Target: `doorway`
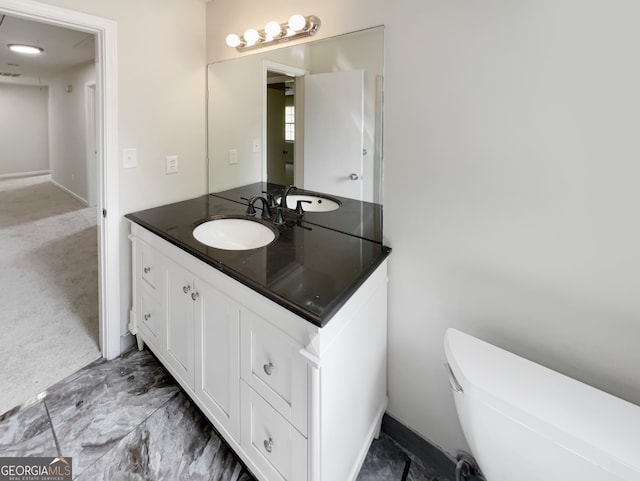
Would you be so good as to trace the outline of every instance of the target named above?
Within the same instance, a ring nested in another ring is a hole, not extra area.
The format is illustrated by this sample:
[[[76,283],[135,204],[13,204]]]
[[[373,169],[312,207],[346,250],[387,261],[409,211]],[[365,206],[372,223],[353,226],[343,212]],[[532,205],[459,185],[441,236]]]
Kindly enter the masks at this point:
[[[95,87],[96,103],[96,152],[96,203],[99,214],[98,219],[99,332],[102,357],[108,359],[116,358],[120,353],[120,311],[119,248],[120,236],[118,198],[117,89],[117,58],[116,25],[114,21],[42,3],[18,2],[11,0],[0,0],[0,13],[24,19],[86,32],[96,35],[96,82]]]

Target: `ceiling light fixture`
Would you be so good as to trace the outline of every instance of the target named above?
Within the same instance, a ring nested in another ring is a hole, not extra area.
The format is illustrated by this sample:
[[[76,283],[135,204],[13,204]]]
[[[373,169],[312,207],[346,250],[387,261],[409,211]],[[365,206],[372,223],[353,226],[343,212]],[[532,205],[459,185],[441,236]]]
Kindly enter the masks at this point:
[[[34,46],[22,44],[8,44],[8,48],[13,51],[18,53],[27,54],[33,55],[43,53],[44,49]]]
[[[249,29],[241,36],[234,34],[229,34],[226,38],[226,42],[228,46],[235,48],[239,51],[266,46],[278,43],[315,35],[320,28],[321,22],[319,18],[313,15],[305,17],[299,14],[291,15],[289,21],[279,24],[274,21],[268,22],[262,30]]]

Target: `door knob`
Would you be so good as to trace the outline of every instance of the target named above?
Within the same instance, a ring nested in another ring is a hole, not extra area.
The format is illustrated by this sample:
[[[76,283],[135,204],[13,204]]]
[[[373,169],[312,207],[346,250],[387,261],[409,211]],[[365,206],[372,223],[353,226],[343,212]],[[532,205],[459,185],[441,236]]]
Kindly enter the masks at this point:
[[[354,181],[359,179],[359,175],[355,173],[351,173],[349,177],[351,180],[355,180]]]

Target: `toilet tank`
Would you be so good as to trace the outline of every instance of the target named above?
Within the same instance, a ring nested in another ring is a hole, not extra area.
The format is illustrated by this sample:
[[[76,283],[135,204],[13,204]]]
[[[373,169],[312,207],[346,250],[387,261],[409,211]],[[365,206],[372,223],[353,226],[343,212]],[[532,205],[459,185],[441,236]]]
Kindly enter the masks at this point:
[[[488,481],[640,481],[640,407],[556,372],[454,329],[447,329],[444,344],[458,416],[471,451]]]

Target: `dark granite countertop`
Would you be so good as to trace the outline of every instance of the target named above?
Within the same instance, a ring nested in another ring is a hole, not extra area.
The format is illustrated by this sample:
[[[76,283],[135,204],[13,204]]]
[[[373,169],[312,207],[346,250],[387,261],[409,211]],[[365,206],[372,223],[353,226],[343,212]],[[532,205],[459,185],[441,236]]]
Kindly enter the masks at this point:
[[[380,243],[382,243],[383,221],[383,205],[359,201],[330,194],[325,196],[339,200],[340,208],[334,211],[322,212],[305,212],[304,217],[305,223],[317,225]],[[261,192],[268,192],[274,195],[279,196],[285,186],[273,183],[257,182],[249,185],[211,194],[226,199],[246,204],[246,200],[254,196],[265,195]],[[316,192],[301,189],[290,192],[294,194],[316,194]]]
[[[386,258],[392,249],[373,241],[312,223],[306,220],[310,213],[305,213],[302,222],[293,216],[288,217],[285,225],[275,226],[280,234],[272,243],[260,248],[241,251],[226,250],[209,247],[196,240],[192,235],[193,227],[217,215],[244,215],[246,205],[210,194],[193,199],[128,214],[125,217],[247,286],[317,326],[323,327],[347,300]]]

